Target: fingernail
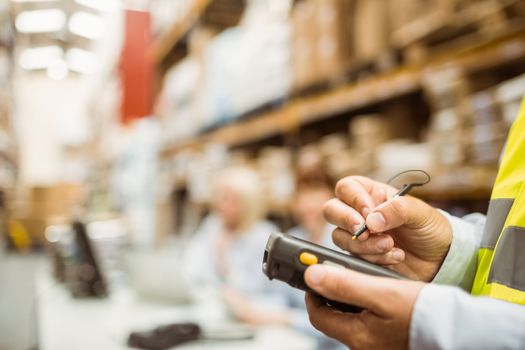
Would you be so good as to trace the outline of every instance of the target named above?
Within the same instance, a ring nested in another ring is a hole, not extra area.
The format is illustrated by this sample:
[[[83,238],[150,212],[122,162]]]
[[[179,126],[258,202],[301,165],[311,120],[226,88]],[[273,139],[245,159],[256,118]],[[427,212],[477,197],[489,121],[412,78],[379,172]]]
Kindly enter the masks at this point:
[[[366,207],[362,209],[362,214],[364,218],[365,216],[365,218],[370,214],[371,210],[370,208]]]
[[[392,258],[395,260],[400,261],[402,260],[404,255],[402,251],[398,250],[394,250],[392,253]]]
[[[367,217],[367,222],[368,226],[371,226],[371,228],[378,230],[382,228],[385,224],[385,219],[382,214],[378,212],[374,212]]]
[[[325,271],[323,267],[318,265],[314,265],[309,267],[309,274],[308,274],[310,285],[319,285],[322,281],[323,280],[325,275]]]

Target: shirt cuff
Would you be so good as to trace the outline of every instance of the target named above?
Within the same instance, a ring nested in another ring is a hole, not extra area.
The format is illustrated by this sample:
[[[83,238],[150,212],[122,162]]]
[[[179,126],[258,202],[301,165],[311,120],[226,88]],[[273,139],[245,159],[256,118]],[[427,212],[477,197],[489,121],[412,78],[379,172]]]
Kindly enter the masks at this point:
[[[455,287],[427,284],[418,295],[413,311],[409,331],[409,349],[525,349],[525,333],[522,328],[525,323],[525,307],[520,305],[485,297],[474,297]]]
[[[444,211],[439,210],[442,215],[449,221],[452,229],[452,242],[446,257],[432,282],[439,284],[453,285],[458,286],[465,290],[470,291],[476,271],[477,261],[477,252],[481,235],[481,230],[479,226],[467,220],[455,217]]]

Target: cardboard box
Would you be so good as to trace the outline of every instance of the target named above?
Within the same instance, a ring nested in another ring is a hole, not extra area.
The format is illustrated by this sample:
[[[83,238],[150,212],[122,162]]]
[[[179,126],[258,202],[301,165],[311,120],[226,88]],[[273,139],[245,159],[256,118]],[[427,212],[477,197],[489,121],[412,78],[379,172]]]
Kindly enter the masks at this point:
[[[356,59],[361,61],[366,61],[375,60],[387,50],[389,41],[389,31],[388,0],[357,0],[355,8],[354,21],[355,21],[354,34],[354,47]]]
[[[462,142],[448,142],[444,141],[442,142],[431,142],[430,144],[432,149],[433,159],[433,163],[439,166],[455,166],[466,163],[467,157],[467,145]]]
[[[45,187],[41,186],[31,188],[29,192],[26,200],[17,202],[15,206],[15,215],[29,219],[40,220],[48,220],[53,217],[65,217],[70,218],[76,213],[78,209],[82,207],[87,199],[87,193],[86,189],[83,185],[75,184],[58,184],[60,185]]]
[[[316,40],[317,40],[315,4],[311,1],[303,1],[296,5],[292,13],[293,36],[292,63],[293,69],[294,89],[300,89],[313,84],[317,82],[319,75],[317,71],[318,63],[316,53]]]
[[[469,163],[483,165],[492,165],[496,166],[499,162],[505,142],[505,138],[501,138],[488,141],[475,143],[471,144],[468,149],[469,159]]]
[[[66,183],[53,186],[45,187],[34,187],[30,190],[29,199],[30,202],[55,202],[76,203],[80,203],[85,200],[87,195],[85,186],[78,184],[71,184]]]
[[[353,30],[352,26],[354,21],[353,10],[354,0],[315,0],[316,7],[317,31],[318,34],[316,46],[318,63],[318,71],[321,77],[325,79],[336,79],[348,69],[351,63],[353,54]]]
[[[459,0],[397,0],[393,1],[388,1],[389,11],[389,18],[391,34],[390,38],[392,43],[397,47],[404,47],[415,43],[448,23],[458,6],[463,1]]]
[[[301,89],[322,82],[339,79],[351,64],[353,56],[353,8],[354,0],[306,0],[297,4],[292,13],[293,37],[292,63],[295,89]]]
[[[380,115],[370,114],[372,115],[367,115],[357,116],[352,119],[349,124],[349,130],[350,140],[354,148],[361,150],[375,150],[380,145],[392,138],[392,135],[390,131],[390,125],[387,119]]]

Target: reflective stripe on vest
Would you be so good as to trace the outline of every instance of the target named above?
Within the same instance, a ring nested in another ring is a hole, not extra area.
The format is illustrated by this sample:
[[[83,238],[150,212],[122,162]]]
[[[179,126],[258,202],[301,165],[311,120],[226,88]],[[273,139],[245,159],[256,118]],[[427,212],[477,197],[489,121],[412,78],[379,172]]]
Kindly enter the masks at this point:
[[[525,305],[525,98],[522,103],[520,112],[511,129],[493,190],[487,216],[487,222],[478,254],[478,267],[472,290],[472,295],[483,295]]]

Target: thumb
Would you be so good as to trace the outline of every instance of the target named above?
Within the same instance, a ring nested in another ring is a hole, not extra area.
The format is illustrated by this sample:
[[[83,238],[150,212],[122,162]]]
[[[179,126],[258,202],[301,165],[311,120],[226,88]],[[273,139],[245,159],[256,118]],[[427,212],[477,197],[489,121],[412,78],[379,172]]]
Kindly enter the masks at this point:
[[[384,232],[404,225],[414,229],[424,228],[429,222],[429,218],[437,214],[436,210],[424,202],[414,197],[407,196],[392,198],[376,207],[366,218],[366,222],[367,226],[371,232]]]
[[[317,264],[309,267],[305,273],[305,280],[308,286],[321,295],[332,300],[368,309],[378,315],[386,315],[388,307],[395,304],[395,295],[393,287],[397,281],[388,278],[371,276],[347,269]]]

